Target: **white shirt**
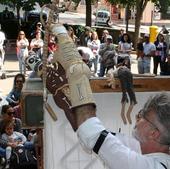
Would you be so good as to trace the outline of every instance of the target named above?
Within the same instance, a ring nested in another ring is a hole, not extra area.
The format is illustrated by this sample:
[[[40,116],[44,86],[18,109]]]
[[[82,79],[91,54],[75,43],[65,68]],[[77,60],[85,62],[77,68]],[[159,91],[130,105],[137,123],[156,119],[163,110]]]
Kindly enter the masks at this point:
[[[133,138],[127,137],[119,134],[115,136],[109,133],[105,139],[100,149],[98,154],[99,156],[105,163],[110,169],[165,169],[161,164],[160,162],[164,163],[168,169],[170,169],[170,156],[166,154],[162,153],[155,153],[146,155],[142,155],[141,153],[140,146],[139,142]],[[88,152],[92,152],[92,150],[102,130],[106,130],[105,129],[101,122],[97,117],[94,117],[87,120],[82,124],[78,127],[77,134],[81,144]]]
[[[5,35],[1,30],[0,33],[0,48],[2,48],[4,43],[4,41],[6,38],[5,39]]]
[[[43,40],[41,39],[37,39],[35,38],[31,40],[30,47],[33,48],[34,48],[34,45],[39,45],[40,48],[42,48],[44,44]]]
[[[10,135],[10,136],[5,133],[2,134],[2,139],[7,140],[5,141],[13,142],[20,141],[24,143],[26,142],[26,137],[21,133],[14,131],[12,135]]]
[[[93,59],[94,57],[94,55],[92,51],[89,47],[80,46],[76,48],[79,50],[82,50],[83,52],[83,56],[81,57],[85,60]]]
[[[92,51],[94,55],[97,55],[100,48],[100,40],[91,40],[93,41],[89,40],[88,39],[87,45]]]
[[[121,57],[125,57],[130,55],[130,51],[132,50],[132,43],[122,42],[120,40],[119,44],[119,48],[120,48],[119,54]]]
[[[156,48],[154,44],[152,43],[145,43],[144,41],[143,45],[144,49],[144,53],[145,55],[149,55],[152,51],[156,51]]]

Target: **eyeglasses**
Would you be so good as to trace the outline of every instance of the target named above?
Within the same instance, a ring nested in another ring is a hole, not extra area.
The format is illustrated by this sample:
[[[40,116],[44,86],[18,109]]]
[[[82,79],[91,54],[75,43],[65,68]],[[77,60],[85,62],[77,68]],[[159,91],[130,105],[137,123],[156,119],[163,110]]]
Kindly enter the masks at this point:
[[[7,114],[10,116],[15,114],[14,110],[13,112],[8,112]]]
[[[4,130],[13,130],[13,127],[8,127]]]
[[[150,125],[151,123],[151,126],[155,129],[159,130],[157,126],[144,115],[144,113],[143,109],[141,109],[136,116],[136,119],[139,120],[142,118],[148,122]]]
[[[16,83],[23,83],[23,81],[21,80],[16,80]]]
[[[19,34],[22,35],[26,35],[24,34]]]

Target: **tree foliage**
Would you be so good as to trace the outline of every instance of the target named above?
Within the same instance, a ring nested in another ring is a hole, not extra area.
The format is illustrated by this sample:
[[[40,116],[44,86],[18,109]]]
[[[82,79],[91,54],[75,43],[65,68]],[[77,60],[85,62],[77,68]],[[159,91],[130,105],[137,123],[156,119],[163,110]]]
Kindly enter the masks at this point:
[[[52,1],[48,0],[0,0],[0,4],[2,4],[6,5],[15,9],[19,9],[20,10],[21,8],[26,11],[28,11],[33,10],[36,3],[37,3],[41,6],[47,3],[49,3]]]

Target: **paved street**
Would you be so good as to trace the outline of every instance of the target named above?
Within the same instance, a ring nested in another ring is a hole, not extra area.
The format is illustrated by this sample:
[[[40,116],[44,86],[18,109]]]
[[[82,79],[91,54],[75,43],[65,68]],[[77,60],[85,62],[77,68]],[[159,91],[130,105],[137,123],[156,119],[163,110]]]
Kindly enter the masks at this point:
[[[18,61],[16,55],[12,54],[8,55],[6,55],[5,66],[7,77],[7,78],[2,80],[1,78],[0,81],[0,91],[2,91],[3,95],[5,95],[12,89],[13,83],[13,79],[16,74],[19,73],[18,68]]]

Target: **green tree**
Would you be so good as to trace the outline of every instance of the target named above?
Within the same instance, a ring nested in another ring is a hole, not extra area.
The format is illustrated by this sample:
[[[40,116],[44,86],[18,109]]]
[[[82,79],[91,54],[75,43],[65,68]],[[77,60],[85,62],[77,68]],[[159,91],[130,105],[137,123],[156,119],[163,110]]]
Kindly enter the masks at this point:
[[[170,0],[163,1],[159,0],[159,2],[157,4],[158,8],[159,8],[162,15],[162,18],[166,18],[168,8],[170,5]]]
[[[34,5],[37,3],[39,3],[40,6],[44,5],[44,4],[52,2],[49,0],[0,0],[0,4],[3,4],[13,8],[15,10],[16,8],[17,13],[17,17],[19,20],[20,16],[20,10],[22,9],[26,11],[29,11],[34,9]]]

